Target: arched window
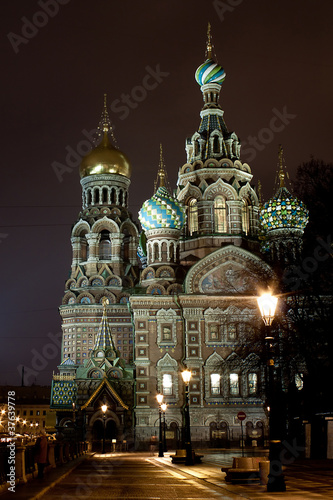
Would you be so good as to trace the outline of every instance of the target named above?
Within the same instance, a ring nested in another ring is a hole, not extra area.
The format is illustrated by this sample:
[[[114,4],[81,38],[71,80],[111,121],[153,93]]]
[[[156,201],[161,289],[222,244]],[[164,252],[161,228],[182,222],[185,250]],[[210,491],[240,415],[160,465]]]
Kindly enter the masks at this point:
[[[92,197],[91,190],[87,190],[87,206],[91,205],[92,203]]]
[[[97,188],[96,187],[93,191],[93,204],[99,204],[99,189]]]
[[[113,187],[111,190],[111,204],[115,204],[116,202],[115,190]]]
[[[220,393],[220,381],[221,379],[220,374],[214,373],[213,372],[210,376],[211,394],[212,395],[219,395]]]
[[[218,136],[214,136],[213,148],[213,152],[215,153],[219,153],[220,151],[220,147],[219,138]]]
[[[122,242],[121,253],[122,258],[124,262],[129,262],[130,258],[130,250],[131,236],[128,231],[129,230],[125,229],[123,235],[124,233],[124,237]]]
[[[108,191],[106,187],[103,187],[102,194],[102,202],[103,204],[107,204],[108,202]]]
[[[162,384],[163,386],[163,394],[166,395],[172,395],[172,375],[170,374],[163,374]]]
[[[159,261],[159,246],[157,242],[154,242],[153,247],[153,257],[152,261],[155,262]]]
[[[101,236],[99,246],[99,259],[102,260],[111,260],[111,246],[110,235],[108,231],[104,230],[101,232]]]
[[[167,252],[167,244],[166,242],[162,242],[161,249],[161,254],[162,262],[167,262],[168,259],[167,258],[168,253]]]
[[[257,394],[258,388],[258,380],[257,373],[249,373],[248,376],[248,389],[249,395],[252,395]]]
[[[193,198],[194,199],[191,199],[188,205],[188,220],[189,220],[188,224],[189,234],[192,235],[193,233],[198,231],[198,215],[197,200]]]
[[[88,260],[89,256],[89,248],[88,243],[85,237],[85,234],[83,233],[80,238],[80,261],[83,262]]]
[[[230,389],[230,395],[234,395],[235,396],[239,395],[239,375],[236,373],[231,373],[229,377]]]
[[[215,198],[214,203],[214,214],[215,232],[218,233],[226,233],[227,231],[227,212],[226,201],[224,197],[219,195]]]
[[[249,210],[248,201],[245,199],[243,199],[242,202],[242,208],[241,206],[242,214],[242,229],[246,236],[249,232]]]

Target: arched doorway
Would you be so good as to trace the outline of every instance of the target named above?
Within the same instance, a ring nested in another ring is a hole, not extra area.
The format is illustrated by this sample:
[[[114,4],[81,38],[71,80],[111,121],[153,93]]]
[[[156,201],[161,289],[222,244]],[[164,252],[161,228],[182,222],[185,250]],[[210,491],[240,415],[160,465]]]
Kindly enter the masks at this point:
[[[179,427],[177,423],[175,422],[171,422],[169,426],[167,425],[166,424],[165,432],[167,449],[170,450],[174,450],[180,447],[180,436]]]
[[[110,441],[117,438],[117,428],[116,423],[114,420],[110,419],[106,421],[106,430],[105,435],[107,442],[108,440]]]
[[[255,447],[260,446],[258,447],[263,447],[264,445],[264,425],[262,421],[258,421],[254,427],[252,423],[253,422],[247,422],[246,427],[246,446]]]
[[[227,422],[223,421],[219,422],[210,422],[210,443],[211,447],[216,448],[229,448],[229,428]]]
[[[102,450],[104,431],[104,427],[102,419],[96,419],[93,424],[92,431],[92,451],[102,452]],[[105,448],[106,452],[110,452],[112,448],[112,439],[117,439],[117,426],[115,421],[111,419],[107,419],[105,423]]]

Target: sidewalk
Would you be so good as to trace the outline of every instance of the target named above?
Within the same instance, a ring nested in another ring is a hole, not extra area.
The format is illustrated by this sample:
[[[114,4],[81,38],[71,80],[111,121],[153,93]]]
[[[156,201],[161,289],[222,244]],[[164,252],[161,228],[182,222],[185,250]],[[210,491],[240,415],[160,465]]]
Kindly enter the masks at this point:
[[[36,500],[44,496],[47,491],[64,478],[81,463],[85,459],[87,455],[84,455],[63,465],[45,472],[43,481],[37,478],[37,471],[35,474],[35,478],[25,484],[17,484],[14,493],[10,491],[6,488],[5,490],[1,490],[0,495],[0,500]]]
[[[171,467],[182,473],[218,487],[217,492],[238,495],[242,498],[252,500],[271,500],[279,498],[298,500],[306,500],[333,499],[333,460],[299,460],[290,465],[285,468],[285,472],[286,492],[280,492],[268,493],[266,486],[259,483],[247,484],[237,484],[235,485],[225,482],[225,473],[221,472],[222,461],[220,465],[217,459],[209,456],[208,452],[203,459],[203,463],[192,466],[186,466],[183,464],[171,464],[170,453],[164,453],[164,458],[154,457],[154,460],[164,466]],[[207,450],[196,450],[204,455]]]

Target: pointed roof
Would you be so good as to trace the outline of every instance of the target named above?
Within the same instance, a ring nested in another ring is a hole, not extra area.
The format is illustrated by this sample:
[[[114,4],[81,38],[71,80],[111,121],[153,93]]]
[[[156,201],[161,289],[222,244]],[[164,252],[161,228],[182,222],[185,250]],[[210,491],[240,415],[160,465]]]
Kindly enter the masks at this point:
[[[112,395],[121,406],[126,410],[128,410],[128,406],[124,403],[120,397],[114,389],[108,380],[106,376],[104,376],[104,377],[99,385],[90,397],[86,402],[81,408],[81,410],[82,410],[90,406],[93,401],[97,398],[99,394],[105,386],[108,388]]]
[[[212,39],[211,32],[211,26],[208,22],[207,40],[206,47],[206,56],[207,58],[204,63],[199,66],[196,71],[195,76],[197,83],[201,86],[208,84],[216,84],[221,86],[226,76],[224,69],[214,60],[212,55],[213,49]]]
[[[102,140],[97,146],[83,158],[80,167],[80,177],[82,178],[93,175],[106,174],[118,174],[130,178],[131,176],[131,165],[129,160],[125,154],[111,144],[109,140],[109,132],[111,136],[114,143],[115,143],[115,139],[113,135],[112,126],[108,113],[105,93],[104,98],[104,105],[101,120],[98,126],[98,139],[102,136]]]
[[[66,358],[61,362],[60,366],[67,365],[75,365],[74,361],[70,358]]]
[[[102,298],[103,311],[103,315],[102,320],[100,324],[94,348],[94,351],[99,350],[107,351],[112,350],[116,352],[108,322],[106,311],[106,307],[109,303],[109,300],[105,297]]]
[[[166,188],[167,191],[170,192],[170,186],[169,184],[167,172],[165,166],[163,155],[163,150],[161,142],[160,144],[160,152],[158,169],[156,181],[155,179],[154,184],[154,195],[156,192],[158,187],[162,187]]]
[[[178,201],[177,199],[170,195],[168,188],[168,181],[163,158],[162,145],[160,143],[160,153],[159,166],[156,180],[154,183],[154,195],[143,203],[141,210],[139,212],[139,219],[144,230],[147,231],[151,229],[162,228],[182,229],[185,221],[185,210]],[[159,185],[157,190],[158,183]]]

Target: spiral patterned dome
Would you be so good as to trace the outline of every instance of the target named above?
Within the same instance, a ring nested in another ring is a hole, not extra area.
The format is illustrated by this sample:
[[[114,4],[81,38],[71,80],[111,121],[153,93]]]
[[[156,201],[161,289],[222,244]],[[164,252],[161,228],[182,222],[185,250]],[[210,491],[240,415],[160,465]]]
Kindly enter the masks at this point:
[[[172,197],[164,186],[161,186],[150,199],[144,202],[139,214],[139,219],[144,230],[146,231],[151,229],[164,228],[182,229],[185,221],[185,210],[176,199]]]
[[[260,212],[260,218],[263,228],[267,231],[275,229],[297,229],[304,230],[308,221],[308,211],[304,203],[291,194],[286,187],[280,187],[275,196],[267,202],[265,203],[263,208]]]
[[[217,83],[221,86],[226,76],[224,69],[213,60],[208,58],[205,62],[198,67],[195,74],[195,78],[197,82],[200,86],[210,83]]]

